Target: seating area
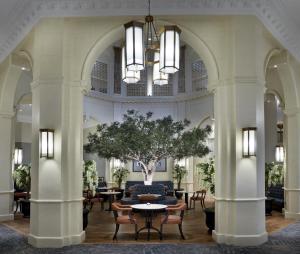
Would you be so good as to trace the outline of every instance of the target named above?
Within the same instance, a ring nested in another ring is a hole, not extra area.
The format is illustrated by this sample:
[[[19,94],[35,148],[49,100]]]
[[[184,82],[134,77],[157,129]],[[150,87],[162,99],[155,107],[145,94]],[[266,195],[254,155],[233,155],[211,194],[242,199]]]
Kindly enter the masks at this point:
[[[277,185],[273,186],[270,186],[267,191],[267,197],[272,199],[272,209],[277,211],[281,212],[284,207],[284,193],[283,186],[281,185]]]

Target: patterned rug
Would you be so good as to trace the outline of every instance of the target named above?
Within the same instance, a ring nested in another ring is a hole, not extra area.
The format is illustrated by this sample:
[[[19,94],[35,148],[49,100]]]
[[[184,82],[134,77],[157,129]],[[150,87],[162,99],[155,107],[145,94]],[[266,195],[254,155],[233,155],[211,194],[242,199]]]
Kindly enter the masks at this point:
[[[237,247],[213,244],[208,245],[202,244],[121,244],[85,244],[66,247],[58,249],[38,249],[34,248],[27,243],[27,238],[13,230],[1,225],[0,226],[0,254],[50,254],[54,253],[79,254],[99,253],[104,254],[201,254],[233,254],[237,253],[244,254],[264,254],[268,253],[273,254],[300,254],[300,222],[290,225],[281,231],[271,234],[267,243],[257,247]]]

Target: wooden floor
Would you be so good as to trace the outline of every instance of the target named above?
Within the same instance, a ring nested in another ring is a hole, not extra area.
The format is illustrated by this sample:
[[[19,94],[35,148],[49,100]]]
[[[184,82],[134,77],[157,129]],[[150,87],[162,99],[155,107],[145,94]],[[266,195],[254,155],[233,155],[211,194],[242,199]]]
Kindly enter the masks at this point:
[[[213,241],[211,235],[207,233],[207,228],[205,224],[205,216],[201,209],[200,205],[198,204],[195,209],[187,210],[184,217],[183,230],[186,240],[181,240],[177,225],[165,225],[164,230],[164,239],[160,241],[156,232],[152,232],[151,235],[150,243],[212,243]],[[106,211],[101,211],[100,205],[96,203],[89,215],[89,223],[86,229],[86,238],[85,243],[111,243],[115,228],[113,213]],[[141,233],[138,241],[134,241],[134,225],[121,225],[118,235],[117,243],[147,243],[146,237],[146,233]],[[266,228],[269,233],[279,230],[294,222],[294,220],[285,219],[281,213],[273,211],[272,216],[266,216]],[[3,224],[23,234],[28,235],[29,233],[29,219],[24,219],[21,214],[17,213],[14,221],[3,222]],[[144,222],[143,218],[139,217],[138,216],[139,228],[143,226]],[[158,221],[160,217],[159,215],[154,221],[154,226],[158,227]],[[212,206],[209,202],[206,206]]]

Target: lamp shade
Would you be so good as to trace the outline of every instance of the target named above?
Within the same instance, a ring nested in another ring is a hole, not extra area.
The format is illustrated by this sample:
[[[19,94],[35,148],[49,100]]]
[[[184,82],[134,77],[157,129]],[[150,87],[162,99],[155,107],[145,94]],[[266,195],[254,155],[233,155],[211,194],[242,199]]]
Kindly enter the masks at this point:
[[[244,158],[250,157],[252,156],[256,156],[256,128],[252,127],[248,128],[244,128],[242,129],[243,141],[243,149],[242,154]]]
[[[280,163],[284,162],[284,149],[283,145],[277,145],[275,149],[275,158],[276,162],[280,162]]]
[[[40,129],[40,155],[41,159],[43,157],[49,159],[50,159],[54,158],[54,130],[50,129]]]
[[[130,71],[126,68],[125,59],[125,49],[123,46],[122,51],[122,80],[127,83],[137,83],[140,79],[140,72],[138,71]]]
[[[160,55],[158,51],[157,50],[154,54],[153,74],[153,83],[156,85],[163,85],[168,84],[168,74],[160,72],[159,65],[159,59]]]
[[[176,26],[166,26],[165,25],[164,30],[161,34],[160,39],[160,71],[164,73],[171,74],[176,72],[179,70],[179,66],[180,44],[180,36],[181,30]]]
[[[125,29],[125,65],[128,71],[139,71],[144,69],[144,33],[143,31],[144,23],[135,21],[130,21],[132,22],[127,23],[124,25]]]
[[[14,164],[16,165],[20,165],[22,164],[23,156],[23,150],[20,148],[15,148],[14,159]]]

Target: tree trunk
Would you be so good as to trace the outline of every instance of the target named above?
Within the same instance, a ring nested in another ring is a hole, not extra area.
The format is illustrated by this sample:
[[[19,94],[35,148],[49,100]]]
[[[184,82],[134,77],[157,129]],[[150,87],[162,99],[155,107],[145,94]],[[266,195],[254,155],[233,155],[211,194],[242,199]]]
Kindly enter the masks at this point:
[[[153,173],[150,174],[144,173],[144,185],[152,185]]]
[[[145,164],[141,162],[141,164],[144,170],[143,169],[144,180],[144,184],[147,185],[152,185],[152,183],[155,167],[155,162],[151,161],[148,165],[145,165]]]

